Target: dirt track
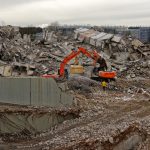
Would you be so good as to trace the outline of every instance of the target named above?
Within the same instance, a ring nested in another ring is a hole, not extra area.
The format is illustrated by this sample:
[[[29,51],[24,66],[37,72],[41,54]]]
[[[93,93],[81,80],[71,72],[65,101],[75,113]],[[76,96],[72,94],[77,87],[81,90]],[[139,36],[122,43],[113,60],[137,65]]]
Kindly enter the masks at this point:
[[[81,109],[80,117],[71,120],[65,121],[61,124],[50,130],[35,136],[32,139],[24,141],[15,141],[15,143],[7,143],[9,145],[7,147],[10,149],[22,149],[29,150],[27,149],[36,150],[46,149],[63,150],[70,150],[74,149],[85,150],[102,150],[100,149],[109,150],[127,150],[131,149],[140,150],[148,150],[150,146],[150,102],[148,97],[140,93],[135,93],[135,92],[131,94],[118,91],[112,91],[110,90],[105,92],[101,91],[96,91],[88,98],[81,94],[76,93],[76,105]],[[133,81],[128,82],[119,81],[118,86],[122,87],[122,83],[124,83],[124,88],[126,88],[130,85],[137,87],[141,86],[140,88],[144,87],[145,89],[149,89],[150,85],[150,82],[146,81],[139,81],[137,86],[137,82]],[[5,145],[6,143],[2,143]]]

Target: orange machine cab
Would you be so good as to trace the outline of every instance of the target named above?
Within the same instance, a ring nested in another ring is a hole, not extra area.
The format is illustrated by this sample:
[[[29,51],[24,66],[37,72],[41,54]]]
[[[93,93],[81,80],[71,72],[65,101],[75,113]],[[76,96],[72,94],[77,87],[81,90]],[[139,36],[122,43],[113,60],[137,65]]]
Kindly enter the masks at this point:
[[[104,71],[99,71],[99,76],[103,78],[115,78],[116,76],[116,72],[114,71],[110,72]]]

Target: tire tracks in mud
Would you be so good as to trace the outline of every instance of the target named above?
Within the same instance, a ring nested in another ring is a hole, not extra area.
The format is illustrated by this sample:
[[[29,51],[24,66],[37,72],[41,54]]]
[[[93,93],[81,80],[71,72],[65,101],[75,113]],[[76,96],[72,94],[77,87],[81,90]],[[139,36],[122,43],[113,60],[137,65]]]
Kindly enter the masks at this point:
[[[129,116],[130,116],[134,118],[139,118],[139,119],[150,115],[149,113],[148,113],[150,109],[149,102],[141,101],[142,102],[137,102],[129,101],[131,102],[116,103],[108,106],[104,113],[105,114],[96,115],[92,117],[85,120],[82,120],[71,125],[66,127],[65,126],[61,129],[59,129],[60,126],[61,128],[61,125],[58,126],[58,131],[57,132],[57,128],[55,133],[50,133],[45,136],[39,137],[37,136],[36,138],[26,142],[22,142],[15,145],[18,146],[22,149],[24,146],[24,149],[28,149],[29,147],[32,149],[39,149],[43,147],[44,146],[44,142],[49,140],[55,139],[56,136],[60,136],[60,137],[64,135],[71,130],[75,129],[75,128],[79,129],[95,122],[97,123],[98,122],[100,127],[106,125],[106,126],[112,122],[116,124],[123,122],[124,122],[128,121],[124,119]],[[42,142],[43,144],[39,146],[38,144],[40,141],[40,143]],[[118,109],[115,108],[119,107],[118,108]],[[35,148],[34,146],[35,144]],[[136,119],[135,120],[136,122]]]

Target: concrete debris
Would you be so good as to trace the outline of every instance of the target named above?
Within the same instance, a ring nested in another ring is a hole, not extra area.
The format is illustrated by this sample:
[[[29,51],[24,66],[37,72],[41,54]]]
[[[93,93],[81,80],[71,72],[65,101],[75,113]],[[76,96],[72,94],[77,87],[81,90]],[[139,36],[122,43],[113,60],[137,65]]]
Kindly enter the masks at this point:
[[[98,149],[104,149],[108,150],[113,149],[117,150],[124,149],[140,149],[140,147],[146,147],[144,150],[149,146],[150,128],[149,101],[145,101],[143,95],[139,95],[136,97],[129,97],[128,93],[116,92],[110,92],[104,93],[98,90],[97,93],[95,93],[93,98],[86,98],[84,95],[76,93],[77,106],[79,106],[81,110],[78,117],[70,120],[67,120],[44,132],[34,135],[30,134],[30,139],[14,139],[12,134],[13,143],[9,144],[9,138],[7,142],[3,141],[5,138],[3,137],[1,142],[5,147],[5,142],[9,146],[13,146],[13,148],[18,149],[50,149],[59,150],[63,149],[67,150],[72,149],[82,149],[80,150],[91,149],[95,150]],[[118,84],[122,84],[127,81],[118,81]],[[130,81],[133,85],[136,86],[136,82]],[[148,84],[146,87],[150,84],[145,81],[145,84]],[[139,81],[139,84],[143,83],[143,81]],[[118,99],[116,98],[118,95]],[[11,147],[8,148],[11,149]]]
[[[145,62],[141,61],[136,62],[132,62],[126,63],[124,70],[120,70],[120,73],[117,75],[120,77],[125,77],[129,79],[130,78],[142,77],[145,78],[150,78],[149,73],[149,69],[150,69],[148,65],[148,61],[146,60]]]
[[[117,36],[115,36],[110,40],[113,42],[120,43],[121,41],[121,37]]]
[[[82,46],[89,50],[96,49],[106,59],[109,65],[109,69],[114,69],[118,70],[119,76],[117,77],[137,78],[135,77],[140,76],[148,78],[149,76],[149,57],[150,49],[149,45],[145,45],[137,39],[133,39],[130,37],[121,37],[117,35],[105,33],[106,32],[99,32],[92,29],[81,28],[74,30],[75,34],[72,34],[72,38],[68,41],[65,40],[64,36],[59,33],[53,31],[49,32],[45,29],[42,36],[44,41],[43,43],[35,41],[31,41],[31,37],[28,35],[24,35],[22,39],[20,32],[18,27],[6,26],[4,27],[0,27],[0,67],[1,65],[0,72],[0,76],[39,76],[46,73],[57,73],[58,68],[60,63],[66,55],[70,53],[72,48]],[[126,68],[126,73],[122,70],[122,68]],[[90,60],[86,59],[82,62],[87,62]],[[83,43],[78,43],[77,39],[78,40]],[[58,39],[59,36],[59,40],[53,40]]]
[[[92,96],[95,89],[97,90],[99,90],[97,89],[102,90],[100,86],[99,87],[100,83],[98,82],[93,80],[88,78],[89,77],[79,76],[74,76],[73,78],[72,76],[68,82],[68,85],[69,89],[70,89],[76,92],[76,93],[80,93],[81,95],[81,93],[87,97]]]
[[[146,69],[150,57],[149,52],[150,54],[150,48],[148,45],[144,45],[142,42],[136,39],[132,39],[129,35],[129,37],[121,37],[117,35],[110,34],[102,32],[97,33],[97,32],[90,29],[88,30],[82,29],[84,30],[76,30],[75,32],[76,36],[75,36],[79,41],[87,43],[91,45],[100,52],[102,56],[107,58],[107,62],[110,62],[111,64],[111,68],[116,68],[118,71],[120,75],[121,73],[124,77],[125,75],[122,71],[121,72],[122,68],[127,68],[128,73],[126,75],[127,79],[129,77],[134,78],[138,76],[143,76],[141,77],[149,78],[149,71],[148,73],[149,68]],[[88,33],[96,33],[96,35],[90,35],[90,39],[88,43],[86,39]],[[132,70],[134,70],[132,73],[131,68],[135,68]],[[138,73],[134,73],[135,70]],[[145,65],[145,68],[142,66]],[[103,54],[104,51],[104,56]],[[117,65],[120,64],[122,65]],[[137,66],[138,64],[138,68]]]
[[[137,39],[127,36],[122,37],[111,33],[100,32],[93,29],[81,28],[77,29],[71,34],[64,34],[57,29],[50,31],[44,29],[39,38],[31,41],[31,36],[27,35],[21,36],[18,27],[6,26],[0,28],[0,77],[36,76],[40,76],[44,74],[57,74],[59,67],[65,56],[69,54],[73,48],[77,49],[80,45],[90,51],[97,49],[101,56],[105,58],[108,66],[108,70],[114,70],[118,73],[116,82],[107,83],[105,92],[100,83],[89,78],[94,67],[90,65],[93,61],[85,56],[80,55],[78,59],[80,65],[84,64],[84,73],[80,75],[69,74],[68,80],[61,81],[57,80],[58,89],[63,93],[68,93],[74,95],[72,107],[54,108],[39,106],[22,106],[10,105],[2,103],[0,107],[0,149],[33,150],[44,150],[48,149],[55,150],[115,150],[127,150],[131,149],[138,150],[148,150],[150,146],[150,73],[150,44],[144,44]],[[75,63],[73,59],[65,66],[70,72],[70,66]],[[60,95],[59,98],[66,100],[65,95]],[[52,94],[48,91],[42,92],[46,95]],[[40,90],[36,93],[33,87],[34,94],[37,95]],[[40,88],[43,86],[39,81]],[[44,83],[47,85],[45,78]],[[55,89],[52,85],[52,90]],[[57,102],[62,104],[62,101]],[[53,92],[57,95],[59,93]],[[2,85],[2,89],[5,87]]]
[[[96,43],[97,39],[98,39],[104,36],[105,35],[107,34],[103,32],[102,32],[97,35],[91,37],[90,40],[90,44],[94,46],[96,45]]]
[[[150,92],[144,90],[144,89],[141,88],[137,90],[137,93],[141,93],[142,94],[147,98],[150,100]]]
[[[132,46],[134,46],[134,49],[138,49],[137,48],[145,45],[140,41],[136,39],[131,42]]]
[[[0,27],[0,60],[1,72],[1,76],[35,76],[47,73],[50,73],[57,70],[61,61],[63,60],[63,57],[71,51],[72,43],[61,43],[57,43],[57,41],[52,39],[54,35],[56,37],[53,31],[50,35],[45,30],[44,42],[45,40],[44,44],[40,43],[38,45],[36,41],[31,42],[30,36],[26,35],[22,36],[24,37],[22,38],[20,33],[19,32],[19,28],[10,26],[5,26],[7,27]],[[10,70],[12,71],[6,70],[8,67],[8,65],[12,69]],[[43,67],[45,68],[47,69],[43,69]]]

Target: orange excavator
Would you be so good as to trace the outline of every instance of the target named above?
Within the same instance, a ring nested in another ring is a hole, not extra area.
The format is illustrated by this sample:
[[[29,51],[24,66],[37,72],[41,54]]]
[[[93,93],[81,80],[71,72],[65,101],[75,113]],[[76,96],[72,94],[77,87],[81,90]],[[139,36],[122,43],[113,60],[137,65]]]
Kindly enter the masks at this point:
[[[69,55],[65,57],[63,61],[62,61],[60,65],[60,69],[58,71],[58,75],[50,74],[41,75],[43,76],[41,77],[48,78],[60,79],[67,78],[68,76],[68,72],[66,68],[65,70],[65,67],[69,61],[73,59],[74,58],[76,58],[79,54],[83,54],[88,57],[92,59],[93,59],[94,63],[96,63],[97,59],[97,57],[100,55],[95,51],[90,52],[85,49],[86,48],[80,47],[76,50],[72,50],[72,51]],[[113,80],[114,80],[116,76],[116,72],[114,71],[99,71],[96,73],[97,77],[91,77],[92,79],[101,81],[102,80],[108,81]]]

